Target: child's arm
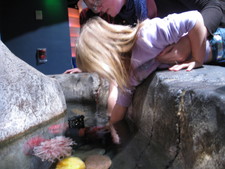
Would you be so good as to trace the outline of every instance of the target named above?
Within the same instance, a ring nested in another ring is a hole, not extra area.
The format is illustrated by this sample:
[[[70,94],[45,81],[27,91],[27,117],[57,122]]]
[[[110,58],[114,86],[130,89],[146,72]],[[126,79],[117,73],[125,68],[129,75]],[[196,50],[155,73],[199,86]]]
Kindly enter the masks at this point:
[[[199,13],[195,16],[198,18],[194,27],[188,32],[188,36],[190,40],[192,52],[192,58],[188,61],[184,63],[176,65],[175,65],[168,70],[177,71],[186,68],[188,68],[185,70],[189,71],[195,68],[202,66],[204,60],[206,49],[206,38],[205,34],[207,33],[207,30],[205,26],[204,27],[204,22],[202,17],[200,13]]]
[[[123,119],[127,110],[127,107],[122,106],[116,103],[111,113],[110,122],[112,124],[114,124]]]
[[[122,106],[118,104],[115,104],[115,105],[111,113],[110,121],[109,122],[112,138],[114,143],[119,144],[120,144],[120,140],[119,135],[118,136],[116,129],[115,131],[114,124],[115,124],[123,119],[124,119],[125,114],[127,110],[127,107]]]

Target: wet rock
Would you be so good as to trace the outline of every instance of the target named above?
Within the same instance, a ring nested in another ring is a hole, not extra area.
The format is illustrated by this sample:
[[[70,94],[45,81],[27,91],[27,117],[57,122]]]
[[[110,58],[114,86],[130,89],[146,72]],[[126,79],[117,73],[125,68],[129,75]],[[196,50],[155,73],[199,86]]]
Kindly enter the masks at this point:
[[[94,125],[100,126],[104,126],[108,121],[107,111],[107,104],[109,85],[108,81],[99,77],[97,74],[93,73],[77,73],[75,74],[66,74],[50,75],[50,76],[58,81],[62,88],[66,99],[67,104],[72,104],[79,103],[89,106],[87,107],[92,107],[93,111],[91,114],[86,114],[89,120],[92,119],[92,122],[88,122]]]
[[[65,97],[67,102],[96,102],[97,96],[98,94],[99,96],[98,97],[99,101],[103,101],[107,100],[103,98],[107,97],[108,88],[108,84],[106,80],[99,78],[98,74],[92,73],[76,73],[72,74],[66,74],[48,75],[53,78],[54,78],[59,82],[62,87]]]
[[[105,149],[101,148],[97,148],[89,145],[84,145],[86,146],[82,146],[77,149],[74,151],[74,155],[82,159],[85,159],[90,156],[98,154],[101,155],[105,154]]]
[[[86,169],[109,169],[112,163],[110,158],[108,156],[102,155],[92,155],[88,157],[87,158],[85,161]]]

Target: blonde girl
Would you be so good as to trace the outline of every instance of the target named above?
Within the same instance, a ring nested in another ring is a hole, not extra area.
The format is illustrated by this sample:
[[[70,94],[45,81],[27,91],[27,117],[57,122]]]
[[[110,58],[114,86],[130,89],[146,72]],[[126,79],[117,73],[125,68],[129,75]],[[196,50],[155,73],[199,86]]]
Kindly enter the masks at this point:
[[[111,113],[110,124],[112,125],[123,119],[128,106],[131,104],[132,96],[137,86],[154,71],[158,68],[164,68],[168,67],[170,71],[177,71],[186,68],[187,72],[194,68],[202,66],[203,62],[209,61],[211,54],[211,49],[209,44],[205,37],[206,29],[201,14],[195,10],[178,14],[171,14],[164,18],[147,19],[141,23],[134,27],[125,26],[110,24],[98,17],[89,20],[83,27],[76,47],[77,55],[77,65],[83,72],[96,72],[102,77],[107,79],[115,85],[111,88],[116,92],[116,96],[112,97],[117,100],[115,104],[112,100],[111,102]],[[191,44],[192,54],[189,59],[182,63],[178,64],[177,62],[172,65],[166,65],[159,62],[156,57],[158,55],[168,46],[177,43],[184,35],[187,35]],[[117,95],[117,91],[114,86],[118,86],[118,97]],[[119,142],[118,138],[113,141]]]

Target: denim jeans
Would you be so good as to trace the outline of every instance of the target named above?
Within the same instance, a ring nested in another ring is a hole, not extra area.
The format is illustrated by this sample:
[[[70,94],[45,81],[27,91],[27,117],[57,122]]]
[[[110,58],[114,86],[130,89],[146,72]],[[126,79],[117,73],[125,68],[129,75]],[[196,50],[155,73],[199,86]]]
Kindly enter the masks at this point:
[[[218,28],[214,34],[213,35],[212,40],[211,38],[210,43],[212,48],[213,60],[212,62],[218,63],[222,63],[225,62],[225,28]]]

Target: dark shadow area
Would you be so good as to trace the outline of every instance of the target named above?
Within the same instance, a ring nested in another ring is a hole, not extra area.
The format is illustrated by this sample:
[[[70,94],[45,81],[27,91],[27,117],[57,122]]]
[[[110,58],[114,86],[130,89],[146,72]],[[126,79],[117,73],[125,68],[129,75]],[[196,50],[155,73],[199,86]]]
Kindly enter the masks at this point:
[[[68,21],[67,12],[67,2],[65,1],[40,0],[28,1],[30,0],[24,0],[22,1],[2,1],[1,4],[1,28],[2,38],[4,42],[6,42],[12,39],[22,35],[28,32],[34,31],[42,27],[45,27],[59,23]],[[41,20],[36,20],[35,12],[37,11],[42,11],[42,15],[43,19]]]
[[[40,0],[35,0],[31,1],[27,0],[23,0],[21,1],[1,1],[1,20],[0,24],[1,34],[1,40],[10,50],[13,53],[18,57],[26,62],[33,67],[45,74],[57,74],[62,73],[66,70],[72,68],[71,57],[71,52],[69,31],[68,10],[68,1]],[[46,52],[48,60],[42,64],[37,64],[36,59],[36,50],[40,48],[46,48]]]

